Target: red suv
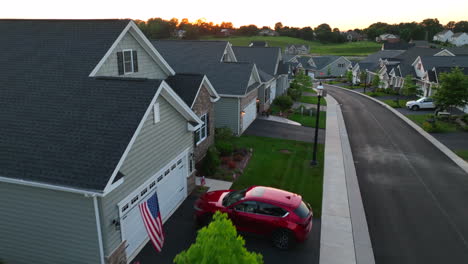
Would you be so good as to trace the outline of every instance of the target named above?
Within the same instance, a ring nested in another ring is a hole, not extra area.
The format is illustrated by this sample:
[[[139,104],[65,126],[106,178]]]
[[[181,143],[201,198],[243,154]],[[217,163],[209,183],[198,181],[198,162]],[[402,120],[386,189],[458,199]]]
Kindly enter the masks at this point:
[[[254,186],[246,189],[237,191],[233,190],[224,190],[209,192],[200,197],[195,203],[195,215],[197,222],[205,224],[209,222],[214,212],[219,211],[227,213],[238,230],[270,236],[275,246],[281,249],[287,249],[296,241],[301,242],[305,240],[312,227],[312,218],[313,214],[309,204],[303,202],[301,196],[293,193],[282,190],[269,187],[258,186]]]

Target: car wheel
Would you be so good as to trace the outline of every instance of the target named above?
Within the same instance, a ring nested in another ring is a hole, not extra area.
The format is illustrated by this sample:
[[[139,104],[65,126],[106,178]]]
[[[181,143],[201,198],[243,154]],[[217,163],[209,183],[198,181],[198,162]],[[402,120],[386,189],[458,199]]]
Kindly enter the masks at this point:
[[[276,230],[272,235],[272,239],[273,245],[277,248],[282,250],[286,250],[292,247],[294,242],[294,238],[290,230],[281,229],[280,230]]]
[[[419,106],[415,105],[411,107],[411,110],[416,111],[420,110],[419,109]]]

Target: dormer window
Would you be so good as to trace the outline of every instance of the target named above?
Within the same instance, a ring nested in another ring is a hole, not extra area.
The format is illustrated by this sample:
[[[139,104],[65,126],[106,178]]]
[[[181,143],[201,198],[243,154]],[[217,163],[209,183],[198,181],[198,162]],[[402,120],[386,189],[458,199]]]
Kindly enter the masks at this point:
[[[138,72],[138,67],[137,50],[127,49],[120,52],[117,52],[118,73],[120,75],[128,74],[136,72]]]

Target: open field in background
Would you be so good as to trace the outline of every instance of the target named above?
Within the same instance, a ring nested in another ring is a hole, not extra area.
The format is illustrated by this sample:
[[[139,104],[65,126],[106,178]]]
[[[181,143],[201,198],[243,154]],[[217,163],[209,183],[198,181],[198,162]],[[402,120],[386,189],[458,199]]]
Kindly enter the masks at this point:
[[[254,36],[250,37],[227,37],[223,38],[215,37],[205,37],[202,39],[215,40],[227,40],[236,46],[248,46],[251,41],[267,41],[270,47],[281,47],[284,51],[284,47],[289,44],[308,44],[311,48],[311,54],[320,55],[332,55],[355,56],[364,56],[380,50],[381,44],[368,41],[354,42],[350,42],[338,44],[334,43],[325,44],[317,41],[309,41],[296,38],[280,36],[279,37],[261,36]]]

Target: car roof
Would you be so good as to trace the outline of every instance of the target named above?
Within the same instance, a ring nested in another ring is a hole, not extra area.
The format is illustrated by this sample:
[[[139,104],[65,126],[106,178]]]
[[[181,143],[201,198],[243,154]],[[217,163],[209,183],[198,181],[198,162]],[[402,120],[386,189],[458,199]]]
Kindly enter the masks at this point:
[[[277,204],[281,204],[282,206],[287,207],[291,209],[295,209],[299,205],[302,200],[301,196],[297,194],[283,190],[275,188],[262,186],[251,186],[247,191],[245,197],[246,199],[259,201],[264,202],[268,202]]]

